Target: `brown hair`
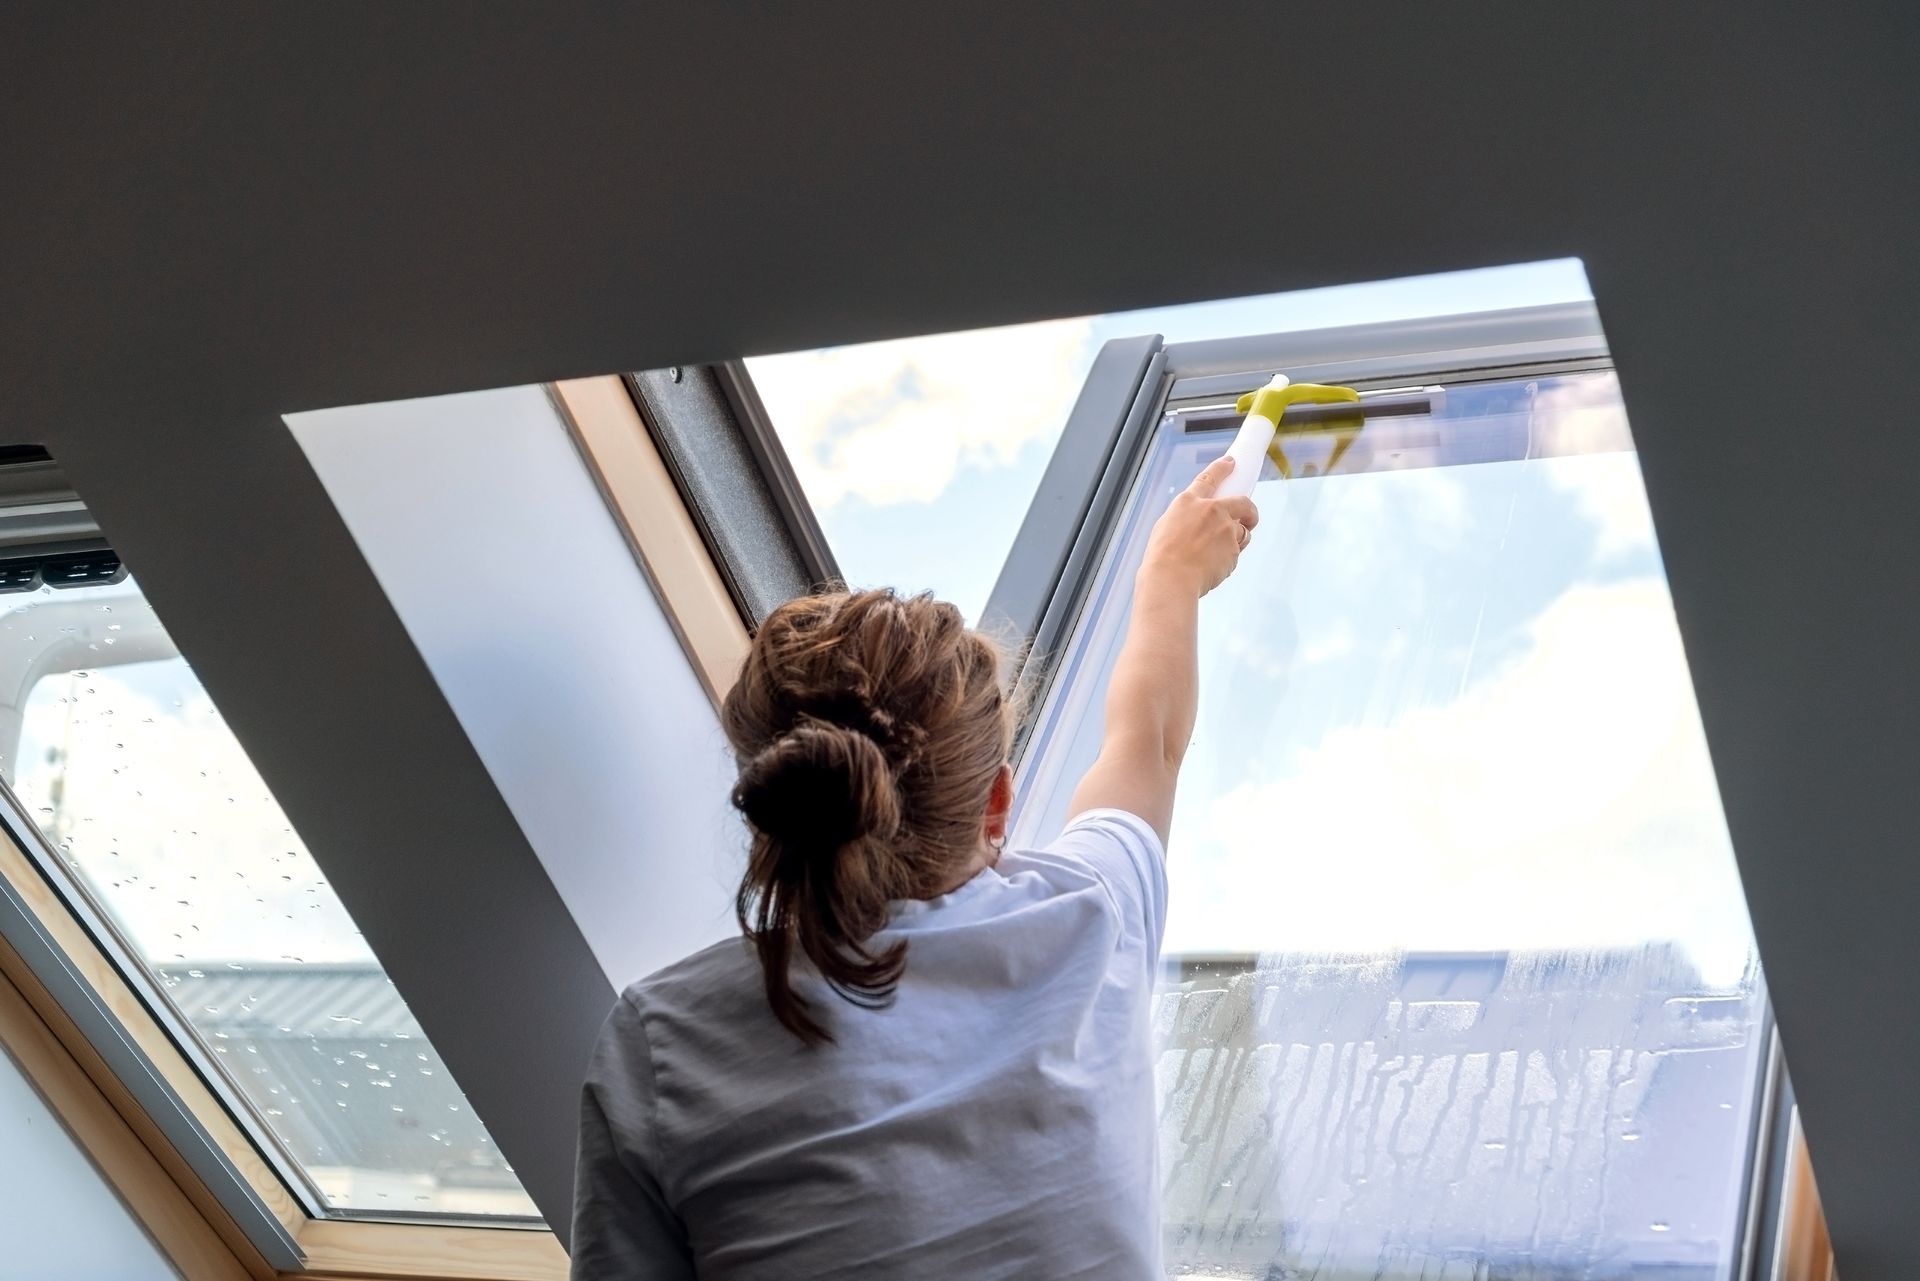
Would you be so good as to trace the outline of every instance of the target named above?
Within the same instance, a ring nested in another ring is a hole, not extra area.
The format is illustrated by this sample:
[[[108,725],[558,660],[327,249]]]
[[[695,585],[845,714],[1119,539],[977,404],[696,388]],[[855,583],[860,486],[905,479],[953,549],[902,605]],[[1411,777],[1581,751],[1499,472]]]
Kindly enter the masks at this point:
[[[723,703],[722,722],[741,769],[731,798],[752,829],[749,862],[736,898],[736,912],[761,961],[767,999],[778,1020],[809,1046],[833,1038],[790,981],[795,946],[840,997],[868,1009],[889,1004],[905,965],[904,939],[874,953],[869,940],[886,924],[890,900],[935,895],[976,851],[993,782],[1010,749],[1011,719],[999,685],[1000,649],[968,626],[955,607],[926,595],[903,598],[888,590],[823,594],[791,601],[769,615],[754,638],[741,674]]]

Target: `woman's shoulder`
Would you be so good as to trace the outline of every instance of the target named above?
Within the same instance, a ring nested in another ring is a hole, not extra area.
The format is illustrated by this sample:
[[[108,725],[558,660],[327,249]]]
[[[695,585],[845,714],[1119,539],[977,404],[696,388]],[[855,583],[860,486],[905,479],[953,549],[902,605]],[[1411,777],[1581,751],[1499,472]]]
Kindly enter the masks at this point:
[[[754,951],[748,939],[736,935],[682,958],[628,985],[622,994],[622,1001],[643,1013],[674,1014],[700,1007],[710,1015],[730,998],[739,995],[758,996],[761,985],[760,971]]]

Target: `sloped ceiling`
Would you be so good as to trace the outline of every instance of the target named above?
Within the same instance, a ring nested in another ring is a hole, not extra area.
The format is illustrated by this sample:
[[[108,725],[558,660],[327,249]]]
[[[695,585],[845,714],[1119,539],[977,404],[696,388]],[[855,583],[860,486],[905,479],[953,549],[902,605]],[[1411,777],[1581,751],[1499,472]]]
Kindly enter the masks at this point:
[[[404,826],[422,868],[455,869],[476,843],[512,863],[520,838],[276,416],[281,412],[999,322],[1573,254],[1585,257],[1622,375],[1722,788],[1841,1260],[1848,1281],[1904,1274],[1920,1160],[1920,1021],[1911,1013],[1920,889],[1914,834],[1919,439],[1909,402],[1917,344],[1915,17],[1904,6],[1558,5],[694,6],[140,9],[63,4],[10,9],[0,55],[8,111],[0,139],[0,436],[52,444],[318,853]],[[498,1042],[447,978],[395,974],[463,1082]],[[486,1000],[571,1073],[597,992],[585,986],[548,1014],[533,983]],[[419,924],[425,873],[380,901],[366,881],[341,888],[375,946]],[[498,923],[483,892],[459,890],[440,916],[451,956]],[[468,1083],[510,1153],[569,1116],[529,1105],[513,1139]],[[358,762],[369,725],[406,755],[406,778]],[[297,681],[274,641],[292,634],[304,643]],[[515,1158],[530,1178],[558,1188],[565,1171]],[[591,963],[555,943],[553,973]]]

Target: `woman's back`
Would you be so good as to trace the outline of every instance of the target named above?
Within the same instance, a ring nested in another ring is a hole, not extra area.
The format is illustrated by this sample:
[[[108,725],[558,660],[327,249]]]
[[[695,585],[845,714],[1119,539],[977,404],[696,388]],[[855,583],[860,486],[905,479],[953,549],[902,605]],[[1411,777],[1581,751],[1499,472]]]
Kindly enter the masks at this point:
[[[581,1184],[599,1189],[603,1202],[579,1207],[573,1246],[577,1266],[594,1276],[727,1278],[1017,1276],[1143,1278],[1160,1274],[1154,1111],[1147,1018],[1164,909],[1164,869],[1158,839],[1141,820],[1112,810],[1085,815],[1044,852],[1012,853],[947,896],[896,904],[883,940],[907,939],[912,959],[889,1006],[871,1010],[832,1000],[824,985],[796,975],[796,984],[828,1021],[833,1042],[805,1047],[769,1011],[756,952],[742,939],[712,947],[632,986],[610,1020],[588,1081]],[[604,1177],[617,1163],[626,1179]]]
[[[1013,704],[1000,685],[1003,654],[950,604],[883,591],[827,593],[782,604],[758,628],[720,718],[741,769],[732,795],[750,835],[736,909],[744,939],[707,950],[628,989],[601,1037],[584,1094],[572,1248],[574,1281],[890,1277],[1097,1277],[1144,1281],[1159,1274],[1158,1184],[1149,1007],[1165,909],[1164,847],[1177,776],[1197,715],[1197,602],[1230,573],[1258,517],[1249,499],[1213,497],[1235,464],[1224,458],[1203,472],[1156,523],[1137,576],[1129,630],[1108,682],[1104,743],[1074,792],[1075,823],[1044,851],[1003,852],[1013,804]]]

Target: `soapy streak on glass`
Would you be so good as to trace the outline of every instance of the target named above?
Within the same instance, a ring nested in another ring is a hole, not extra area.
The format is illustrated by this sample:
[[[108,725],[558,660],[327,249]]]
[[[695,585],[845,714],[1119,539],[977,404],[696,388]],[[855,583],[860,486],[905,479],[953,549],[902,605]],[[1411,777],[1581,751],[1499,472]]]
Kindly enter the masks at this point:
[[[0,771],[77,886],[129,944],[222,1072],[312,1184],[327,1210],[383,1217],[538,1216],[532,1205],[240,747],[130,579],[121,584],[0,596]]]
[[[1765,1004],[1737,877],[1618,392],[1609,373],[1452,386],[1441,418],[1370,422],[1332,476],[1259,485],[1262,525],[1237,574],[1202,606],[1202,710],[1172,826],[1167,974],[1156,1002],[1168,1264],[1174,1275],[1418,1278],[1724,1277],[1734,1264]],[[1041,840],[1064,820],[1070,789],[1098,746],[1104,692],[1146,532],[1166,501],[1225,446],[1225,433],[1188,433],[1176,414],[1161,426],[1023,762],[1019,840]],[[1289,442],[1298,475],[1323,467],[1331,442],[1325,436]]]

